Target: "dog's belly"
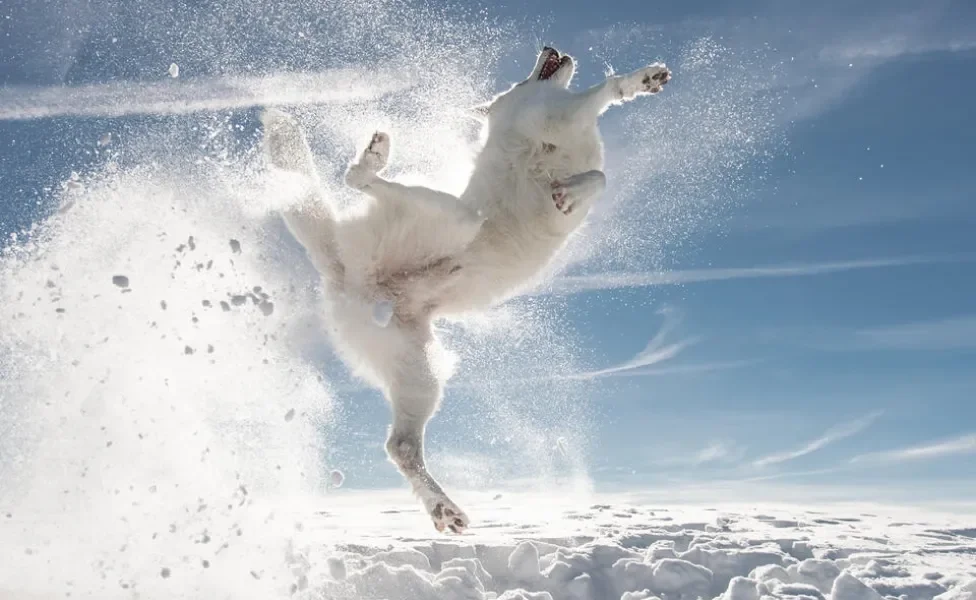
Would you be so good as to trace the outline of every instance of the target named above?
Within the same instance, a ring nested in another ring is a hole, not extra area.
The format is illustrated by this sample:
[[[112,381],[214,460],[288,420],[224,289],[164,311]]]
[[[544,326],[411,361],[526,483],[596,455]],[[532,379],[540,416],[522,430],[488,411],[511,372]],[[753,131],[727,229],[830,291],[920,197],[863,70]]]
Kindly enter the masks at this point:
[[[564,242],[566,235],[546,228],[546,222],[541,219],[536,223],[487,224],[483,231],[457,260],[459,268],[451,279],[446,281],[436,300],[431,303],[433,314],[445,316],[486,309],[510,297],[544,268]]]

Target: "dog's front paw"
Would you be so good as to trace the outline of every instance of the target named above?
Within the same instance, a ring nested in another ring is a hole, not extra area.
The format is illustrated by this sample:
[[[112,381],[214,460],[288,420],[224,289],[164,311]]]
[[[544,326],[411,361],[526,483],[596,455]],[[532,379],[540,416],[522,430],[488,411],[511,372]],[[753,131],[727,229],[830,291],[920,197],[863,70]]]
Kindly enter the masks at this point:
[[[663,63],[657,63],[638,70],[626,76],[621,83],[621,92],[624,100],[630,100],[639,95],[659,93],[662,89],[671,79],[671,72]]]

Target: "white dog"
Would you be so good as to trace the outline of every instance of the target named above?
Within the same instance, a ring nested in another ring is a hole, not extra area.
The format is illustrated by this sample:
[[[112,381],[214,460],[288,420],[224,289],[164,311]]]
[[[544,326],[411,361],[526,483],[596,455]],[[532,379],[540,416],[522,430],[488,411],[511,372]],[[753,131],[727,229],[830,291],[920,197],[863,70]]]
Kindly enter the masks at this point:
[[[306,175],[312,184],[304,202],[283,214],[286,223],[324,278],[334,344],[352,369],[382,390],[392,407],[393,419],[385,449],[430,513],[436,529],[460,532],[468,526],[468,518],[427,471],[423,451],[425,426],[439,406],[444,378],[437,368],[440,348],[431,323],[440,316],[487,308],[510,297],[542,270],[586,216],[592,203],[604,191],[603,149],[597,119],[609,106],[659,91],[670,79],[670,71],[659,63],[622,76],[613,76],[580,94],[567,91],[575,69],[573,58],[547,46],[541,53],[529,77],[475,111],[487,119],[487,137],[467,187],[460,198],[423,187],[407,186],[385,180],[378,174],[387,164],[391,142],[386,134],[376,133],[358,161],[347,169],[346,183],[375,199],[363,215],[339,218],[318,191],[316,170],[303,132],[290,117],[273,109],[263,113],[265,153],[273,167]]]

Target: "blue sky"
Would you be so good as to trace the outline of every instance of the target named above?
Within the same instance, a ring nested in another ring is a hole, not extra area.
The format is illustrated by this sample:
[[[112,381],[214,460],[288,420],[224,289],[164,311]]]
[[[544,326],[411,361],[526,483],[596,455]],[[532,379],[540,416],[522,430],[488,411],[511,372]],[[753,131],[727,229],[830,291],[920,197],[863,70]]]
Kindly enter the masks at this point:
[[[551,42],[582,58],[579,84],[593,83],[608,63],[620,71],[662,58],[676,71],[668,90],[641,108],[622,107],[605,118],[611,207],[594,215],[593,243],[573,255],[557,279],[514,304],[518,314],[539,314],[571,340],[577,355],[568,370],[506,379],[487,392],[466,369],[449,389],[443,414],[431,425],[431,449],[485,445],[485,455],[519,452],[471,434],[472,398],[509,386],[508,396],[533,389],[570,394],[586,411],[587,465],[598,486],[645,488],[734,481],[898,492],[920,486],[935,497],[967,494],[976,478],[976,215],[976,120],[971,107],[976,84],[976,7],[963,1],[827,3],[767,2],[596,3],[568,1],[539,14],[519,4],[431,3],[427,11],[455,24],[493,20],[524,38],[524,46],[493,50],[494,91],[523,75],[538,41]],[[27,86],[148,85],[174,60],[192,77],[263,76],[286,70],[315,70],[382,58],[386,22],[374,30],[348,6],[224,7],[224,13],[194,2],[104,3],[57,2],[0,8],[0,100],[0,139],[15,141],[0,148],[0,234],[19,230],[47,209],[48,191],[72,172],[96,167],[99,159],[75,140],[96,137],[107,125],[143,132],[190,126],[199,114],[78,115],[62,89],[49,117],[25,119]],[[357,472],[350,485],[397,485],[396,473],[381,460],[387,411],[376,393],[357,387],[322,347],[321,366],[335,382],[343,417],[329,455],[334,465]],[[288,35],[287,16],[302,15],[322,32],[334,33],[338,13],[357,45],[341,56],[328,41],[303,41]],[[241,147],[253,142],[253,106],[235,106],[231,115],[242,124]],[[512,402],[543,424],[568,425],[527,398]],[[265,17],[240,35],[235,10]],[[712,49],[721,56],[704,69],[693,62]],[[502,339],[492,351],[505,351],[513,342]]]

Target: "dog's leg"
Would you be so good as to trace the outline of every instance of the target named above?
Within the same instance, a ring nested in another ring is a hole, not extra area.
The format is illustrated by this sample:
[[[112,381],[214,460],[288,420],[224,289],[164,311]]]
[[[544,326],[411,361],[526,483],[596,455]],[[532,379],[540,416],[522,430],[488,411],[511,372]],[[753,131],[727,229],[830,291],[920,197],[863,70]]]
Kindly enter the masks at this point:
[[[337,245],[335,235],[335,215],[318,190],[318,176],[312,155],[303,131],[290,115],[275,109],[263,111],[261,117],[264,127],[263,145],[266,157],[271,165],[282,170],[298,173],[306,177],[309,189],[298,204],[283,211],[282,216],[291,233],[306,249],[317,268],[333,282],[341,282],[344,269],[338,258]]]
[[[483,221],[476,211],[466,206],[456,196],[421,186],[409,186],[385,180],[378,174],[388,163],[390,148],[390,138],[386,133],[377,132],[372,138],[369,144],[360,156],[359,160],[348,168],[345,179],[347,185],[368,194],[381,201],[395,198],[405,202],[424,206],[445,216],[462,225],[476,225]]]
[[[582,210],[604,191],[606,184],[606,176],[602,171],[592,170],[561,180],[552,182],[552,198],[557,209],[567,215],[571,214],[575,210]]]
[[[573,96],[565,110],[570,118],[595,118],[613,105],[629,101],[641,95],[656,94],[671,80],[671,73],[664,64],[656,63],[628,74],[609,77],[603,82]]]
[[[425,325],[422,332],[418,331],[412,351],[400,357],[387,391],[393,414],[393,421],[386,444],[386,450],[391,460],[405,477],[431,517],[437,531],[449,530],[459,534],[468,526],[469,520],[462,510],[451,500],[427,470],[424,459],[424,440],[426,424],[435,411],[442,395],[442,384],[433,373],[427,351],[429,344],[436,343],[429,330],[429,325]]]

